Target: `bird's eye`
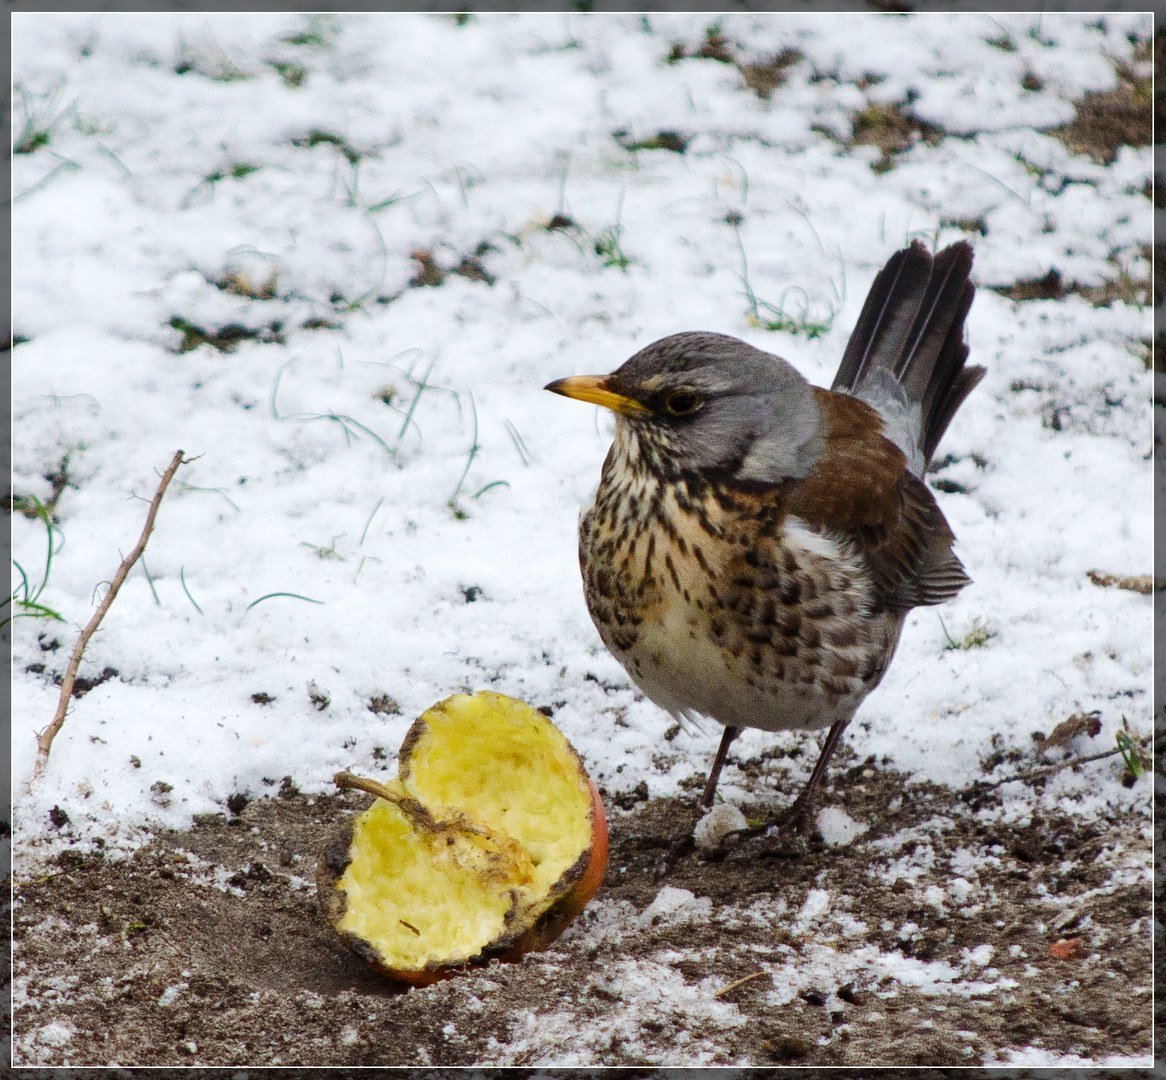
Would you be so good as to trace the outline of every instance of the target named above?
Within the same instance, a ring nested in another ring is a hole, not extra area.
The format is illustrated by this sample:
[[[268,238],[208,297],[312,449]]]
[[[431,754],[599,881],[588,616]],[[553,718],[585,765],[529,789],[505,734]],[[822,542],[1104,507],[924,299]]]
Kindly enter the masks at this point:
[[[665,402],[665,408],[670,415],[677,416],[684,416],[693,413],[701,405],[701,397],[692,390],[679,390],[669,395]]]

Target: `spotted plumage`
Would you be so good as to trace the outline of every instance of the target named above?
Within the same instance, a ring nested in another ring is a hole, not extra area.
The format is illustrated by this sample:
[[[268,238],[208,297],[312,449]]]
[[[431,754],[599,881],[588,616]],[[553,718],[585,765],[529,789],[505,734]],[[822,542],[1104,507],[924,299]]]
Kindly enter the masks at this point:
[[[796,807],[803,818],[838,737],[865,697],[877,686],[895,652],[907,610],[953,597],[969,580],[952,549],[953,535],[921,475],[954,412],[985,372],[965,366],[963,323],[972,299],[970,246],[958,243],[933,258],[917,243],[893,257],[875,281],[830,391],[810,386],[788,363],[723,334],[677,334],[648,346],[609,376],[562,379],[547,389],[607,406],[617,413],[616,432],[595,499],[580,521],[579,550],[587,606],[604,642],[649,697],[674,715],[702,714],[727,727],[705,796],[710,800],[727,746],[743,726],[774,730],[831,728],[821,758]]]

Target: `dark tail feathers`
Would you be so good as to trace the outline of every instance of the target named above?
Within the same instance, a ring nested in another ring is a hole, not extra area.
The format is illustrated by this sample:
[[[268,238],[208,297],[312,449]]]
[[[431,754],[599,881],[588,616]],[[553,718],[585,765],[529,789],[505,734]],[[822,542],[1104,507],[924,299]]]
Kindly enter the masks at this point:
[[[925,462],[929,462],[943,434],[962,402],[987,372],[982,366],[964,367],[969,351],[963,340],[963,325],[975,292],[969,277],[974,252],[967,242],[958,242],[932,257],[918,240],[892,256],[873,282],[831,388],[861,395],[862,384],[878,371],[889,371],[900,385],[909,402],[921,404],[922,423],[918,441]]]

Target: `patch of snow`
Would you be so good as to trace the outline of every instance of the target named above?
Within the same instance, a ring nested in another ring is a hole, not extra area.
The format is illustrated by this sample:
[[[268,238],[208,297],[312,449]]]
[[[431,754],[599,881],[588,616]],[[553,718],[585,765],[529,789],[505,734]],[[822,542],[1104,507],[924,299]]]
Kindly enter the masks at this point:
[[[79,625],[142,523],[142,500],[179,444],[192,456],[165,500],[149,547],[90,646],[82,672],[120,671],[77,702],[53,749],[49,781],[28,792],[38,730],[53,712],[57,687],[29,667],[58,661],[38,647],[39,619],[13,622],[17,846],[22,858],[48,857],[49,809],[69,812],[73,840],[106,839],[110,854],[139,845],[141,825],[177,827],[289,773],[304,792],[328,791],[337,769],[376,770],[415,716],[448,693],[487,685],[537,704],[563,700],[554,717],[607,789],[673,794],[712,754],[711,735],[686,730],[664,743],[672,719],[638,694],[601,646],[581,599],[573,531],[610,441],[609,421],[539,389],[561,374],[609,370],[656,336],[693,327],[730,333],[785,356],[817,383],[828,385],[868,285],[888,254],[922,231],[946,244],[966,234],[946,222],[977,218],[972,358],[989,369],[940,447],[962,492],[937,494],[974,582],[942,611],[956,640],[991,613],[994,636],[978,647],[949,650],[935,610],[910,613],[896,660],[845,739],[922,780],[962,787],[979,776],[994,734],[1020,749],[1074,710],[1102,709],[1101,743],[1111,743],[1124,714],[1136,732],[1149,732],[1150,601],[1088,583],[1087,570],[1144,574],[1151,565],[1150,375],[1132,353],[1152,332],[1151,310],[1120,302],[1096,309],[1080,297],[1015,304],[990,289],[1058,268],[1067,282],[1149,273],[1139,252],[1151,237],[1152,150],[1127,148],[1104,167],[1036,130],[1065,121],[1083,92],[1110,86],[1146,16],[1110,14],[1101,32],[1076,13],[1045,13],[1055,49],[1033,42],[1024,16],[963,14],[902,23],[874,14],[725,14],[722,32],[761,59],[795,42],[802,56],[774,101],[763,102],[721,64],[663,61],[671,41],[701,41],[708,18],[696,12],[593,16],[483,13],[465,27],[425,14],[338,15],[338,37],[295,90],[264,61],[293,24],[287,13],[16,13],[12,77],[31,120],[64,88],[77,122],[55,124],[50,148],[13,155],[14,325],[26,341],[13,348],[13,490],[47,496],[43,475],[73,451],[58,514],[66,536],[39,601]],[[1125,790],[1112,760],[1051,776],[1043,793],[1006,783],[1003,820],[1024,820],[1039,803],[1085,817],[1148,803],[1148,784]],[[874,147],[838,148],[821,130],[849,137],[855,112],[910,92],[917,114],[970,138],[918,144],[877,176]],[[796,297],[830,328],[815,339],[752,325],[741,293],[739,236],[758,298]],[[13,552],[38,585],[47,539],[42,522],[13,515]],[[256,331],[227,355],[204,343],[183,353],[174,320],[210,331],[233,324]],[[623,127],[638,138],[681,127],[693,139],[684,153],[624,150],[609,133]],[[440,287],[411,287],[422,250],[446,270],[477,257],[495,284],[449,272]],[[805,736],[748,731],[741,752],[793,745]],[[594,241],[616,235],[628,266],[604,265]],[[336,129],[360,165],[308,133]],[[225,39],[242,78],[216,82]],[[579,236],[545,227],[559,211],[577,223]],[[368,710],[381,693],[400,702],[399,715]],[[174,75],[180,53],[211,77]],[[886,79],[858,89],[873,55]],[[985,44],[1009,26],[1015,54]],[[1044,90],[1023,90],[1024,72],[1038,73]]]
[[[574,1066],[596,1064],[614,1044],[654,1065],[710,1065],[727,1035],[747,1022],[736,1007],[713,997],[712,979],[689,985],[675,968],[648,960],[626,960],[607,965],[601,975],[590,977],[620,1003],[617,1008],[591,1019],[571,1010],[521,1010],[505,1044],[492,1039],[481,1064],[509,1064]],[[639,1019],[650,1012],[666,1029],[665,1049],[647,1041]]]
[[[793,924],[793,931],[798,934],[804,933],[809,927],[820,920],[829,912],[831,905],[831,900],[829,891],[825,889],[811,889],[808,893],[798,914]]]
[[[71,1041],[76,1030],[64,1022],[53,1021],[38,1029],[36,1033],[37,1041],[47,1046],[58,1047],[63,1046]]]
[[[816,825],[826,843],[830,846],[846,846],[869,829],[869,824],[855,821],[841,809],[836,807],[825,807],[818,813],[816,820]]]
[[[970,896],[976,891],[976,886],[963,877],[954,877],[948,884],[948,889],[955,903],[959,905],[965,904]]]
[[[671,886],[663,886],[651,903],[639,917],[640,924],[645,927],[661,924],[669,925],[693,921],[707,921],[711,913],[712,901],[709,897],[696,898],[691,891]]]
[[[982,967],[988,964],[995,952],[995,948],[989,944],[982,944],[970,950],[964,949],[964,955],[967,961],[971,964]]]
[[[188,983],[184,982],[180,982],[166,988],[157,1000],[157,1005],[164,1008],[172,1006],[176,1002],[182,991],[188,988]]]

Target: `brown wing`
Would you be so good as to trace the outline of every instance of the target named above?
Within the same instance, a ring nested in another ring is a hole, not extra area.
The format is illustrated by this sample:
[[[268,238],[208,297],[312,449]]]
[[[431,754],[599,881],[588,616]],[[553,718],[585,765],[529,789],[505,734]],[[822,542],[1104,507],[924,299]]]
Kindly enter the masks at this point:
[[[906,610],[913,607],[939,604],[955,596],[970,580],[952,547],[954,536],[927,486],[904,469],[899,482],[899,512],[892,521],[876,527],[859,527],[856,532],[865,560],[873,575],[877,593],[890,610]]]
[[[824,526],[856,542],[873,578],[877,596],[888,610],[904,611],[917,606],[940,604],[955,595],[970,580],[951,548],[955,538],[928,487],[908,471],[903,453],[881,434],[882,422],[877,413],[863,402],[843,394],[816,389],[817,400],[827,421],[826,451],[816,470],[788,490],[784,509],[815,525]]]

